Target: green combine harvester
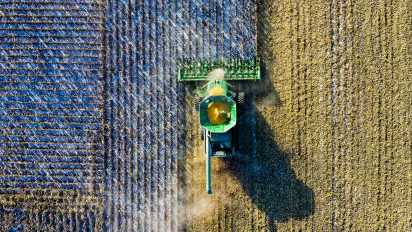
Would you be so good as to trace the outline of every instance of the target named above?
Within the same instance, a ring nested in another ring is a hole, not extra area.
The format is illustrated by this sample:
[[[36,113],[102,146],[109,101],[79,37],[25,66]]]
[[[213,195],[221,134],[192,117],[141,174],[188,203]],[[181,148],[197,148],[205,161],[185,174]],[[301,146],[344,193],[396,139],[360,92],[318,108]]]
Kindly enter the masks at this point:
[[[227,81],[247,80],[252,81],[261,80],[260,60],[257,58],[246,60],[232,59],[228,61],[205,62],[195,61],[187,61],[183,62],[179,65],[178,76],[179,82],[188,81],[208,82],[202,87],[196,88],[195,93],[196,94],[194,106],[199,112],[199,117],[201,129],[201,138],[204,142],[204,148],[206,156],[206,189],[209,194],[212,194],[211,185],[211,157],[229,157],[235,155],[236,151],[235,140],[235,129],[238,111],[236,106],[243,107],[245,100],[244,92],[235,91]],[[217,72],[218,75],[213,75]]]

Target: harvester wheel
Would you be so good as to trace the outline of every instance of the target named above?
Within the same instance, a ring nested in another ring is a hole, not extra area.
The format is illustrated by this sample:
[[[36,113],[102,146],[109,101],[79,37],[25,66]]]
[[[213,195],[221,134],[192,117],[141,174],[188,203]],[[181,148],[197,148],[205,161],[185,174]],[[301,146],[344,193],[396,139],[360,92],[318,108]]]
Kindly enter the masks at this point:
[[[204,140],[205,132],[204,128],[200,127],[200,139],[203,141]]]
[[[200,102],[200,98],[197,96],[195,96],[194,103],[194,107],[197,112],[199,109]]]
[[[245,93],[243,92],[239,92],[238,97],[238,101],[239,105],[243,107],[245,103]]]

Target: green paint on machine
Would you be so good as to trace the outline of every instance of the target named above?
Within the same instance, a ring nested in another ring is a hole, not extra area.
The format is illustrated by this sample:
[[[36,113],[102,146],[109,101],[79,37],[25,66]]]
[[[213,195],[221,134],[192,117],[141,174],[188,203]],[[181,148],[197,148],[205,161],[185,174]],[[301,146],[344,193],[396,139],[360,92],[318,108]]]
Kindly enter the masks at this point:
[[[195,90],[195,107],[199,112],[199,118],[201,129],[201,137],[204,141],[204,149],[206,157],[206,191],[210,194],[212,193],[211,186],[211,157],[229,157],[235,155],[235,128],[237,121],[237,102],[241,107],[244,103],[244,93],[240,92],[236,93],[230,89],[231,85],[226,81],[231,80],[260,80],[260,58],[254,58],[248,60],[230,59],[230,61],[207,62],[182,62],[179,66],[179,81],[209,81],[205,85]],[[221,117],[228,119],[219,123],[213,123],[210,117],[210,106],[215,103],[226,105],[227,110],[218,109],[216,113]],[[217,70],[222,70],[221,75],[217,79],[211,74]]]
[[[224,80],[260,80],[261,76],[261,62],[260,58],[252,58],[250,59],[232,59],[220,61],[186,61],[181,62],[178,68],[178,78],[179,82],[186,81],[210,81],[210,74],[213,70],[222,68],[225,72]]]

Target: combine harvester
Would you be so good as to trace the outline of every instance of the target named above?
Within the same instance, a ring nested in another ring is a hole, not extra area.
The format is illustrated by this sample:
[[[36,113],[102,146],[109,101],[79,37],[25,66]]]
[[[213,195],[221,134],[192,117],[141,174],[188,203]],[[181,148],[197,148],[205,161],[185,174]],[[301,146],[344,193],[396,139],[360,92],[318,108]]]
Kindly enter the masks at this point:
[[[245,102],[244,92],[235,91],[231,85],[227,81],[247,80],[252,81],[260,80],[261,75],[260,66],[260,61],[257,57],[247,60],[237,60],[233,59],[228,62],[209,62],[191,61],[183,62],[179,65],[178,76],[179,82],[187,81],[196,82],[208,82],[202,87],[196,88],[195,93],[196,94],[194,106],[199,112],[199,117],[201,129],[201,138],[204,142],[204,148],[206,156],[206,189],[209,194],[212,194],[211,185],[211,157],[229,157],[235,155],[236,151],[235,140],[235,128],[237,120],[237,103],[241,109]]]

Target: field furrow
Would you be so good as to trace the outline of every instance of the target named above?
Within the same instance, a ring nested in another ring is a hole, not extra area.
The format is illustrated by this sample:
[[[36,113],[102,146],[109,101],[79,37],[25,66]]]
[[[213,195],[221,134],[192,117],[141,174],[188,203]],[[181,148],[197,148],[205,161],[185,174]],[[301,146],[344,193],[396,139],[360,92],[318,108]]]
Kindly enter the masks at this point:
[[[13,0],[0,3],[0,231],[11,231],[410,231],[412,204],[412,89],[410,56],[411,52],[411,5],[409,1],[379,0],[375,1],[265,0],[141,0],[52,0]],[[205,157],[203,143],[200,139],[199,116],[193,106],[195,87],[203,84],[186,84],[177,82],[177,66],[182,59],[198,60],[240,58],[249,58],[259,56],[262,62],[262,80],[254,82],[231,83],[246,93],[246,105],[237,116],[237,155],[231,159],[212,158],[212,196],[206,193]]]

